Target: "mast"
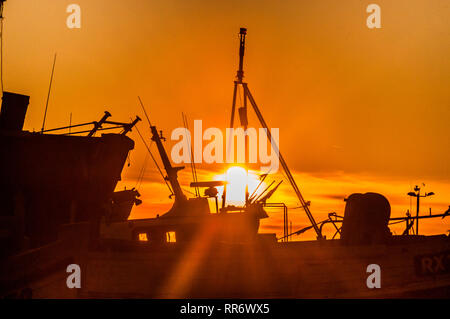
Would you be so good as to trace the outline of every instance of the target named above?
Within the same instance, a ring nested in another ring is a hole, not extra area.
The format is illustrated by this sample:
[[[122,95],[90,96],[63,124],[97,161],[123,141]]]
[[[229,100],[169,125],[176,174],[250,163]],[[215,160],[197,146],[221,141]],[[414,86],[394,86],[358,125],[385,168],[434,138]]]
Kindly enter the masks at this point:
[[[230,124],[230,128],[234,128],[234,117],[237,91],[239,86],[243,87],[244,105],[239,109],[239,113],[241,124],[246,131],[248,125],[247,112],[247,99],[249,100],[255,112],[262,127],[266,130],[266,134],[270,144],[278,153],[280,162],[284,171],[285,172],[292,187],[311,224],[315,231],[318,239],[323,239],[321,232],[311,212],[307,203],[302,195],[298,186],[284,158],[279,150],[277,145],[272,139],[272,134],[261,113],[246,83],[242,81],[244,73],[243,68],[243,60],[245,49],[245,45],[246,29],[241,27],[240,32],[239,63],[239,68],[237,74],[237,79],[234,83],[233,101]],[[248,136],[246,134],[246,159],[247,157],[248,149],[248,144],[247,142]],[[248,200],[248,188],[246,188],[246,203]]]
[[[173,192],[175,196],[175,201],[183,201],[187,199],[183,192],[180,185],[178,180],[177,173],[179,170],[184,169],[184,166],[178,167],[173,167],[169,159],[165,149],[162,143],[161,139],[166,139],[162,135],[162,131],[158,132],[156,126],[151,126],[152,139],[156,144],[161,158],[165,169],[167,173],[167,178],[172,188]]]
[[[245,41],[247,32],[247,28],[240,28],[239,37],[239,64],[237,73],[236,77],[237,79],[234,83],[233,98],[232,105],[232,109],[230,123],[230,128],[234,128],[234,121],[236,105],[236,99],[238,92],[239,87],[242,87],[244,74],[243,68],[243,64],[245,49]],[[243,126],[244,131],[246,132],[248,128],[247,107],[247,97],[244,89],[243,96],[243,106],[238,109],[241,126]],[[249,159],[248,144],[248,136],[249,135],[245,134],[245,160]],[[245,202],[246,206],[249,202],[249,198],[248,183],[247,181],[245,191]],[[228,142],[230,147],[233,137],[233,135]],[[248,177],[248,171],[246,168],[247,175]]]
[[[240,28],[240,32],[239,35],[240,39],[239,58],[240,58],[239,63],[239,68],[237,72],[237,78],[239,83],[243,83],[242,82],[244,76],[243,65],[243,61],[245,50],[245,41],[247,28]]]
[[[406,195],[413,197],[416,197],[417,200],[416,205],[416,235],[420,234],[419,233],[419,222],[420,198],[422,197],[426,197],[434,195],[434,192],[424,193],[426,194],[421,195],[421,189],[420,187],[416,185],[414,189],[414,192],[410,192]],[[424,184],[423,184],[424,186],[426,185]]]

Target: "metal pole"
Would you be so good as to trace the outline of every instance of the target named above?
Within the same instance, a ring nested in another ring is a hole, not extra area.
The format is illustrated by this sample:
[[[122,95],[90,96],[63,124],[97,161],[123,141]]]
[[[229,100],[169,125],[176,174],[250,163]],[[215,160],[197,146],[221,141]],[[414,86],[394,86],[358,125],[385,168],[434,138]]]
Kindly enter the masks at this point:
[[[107,118],[111,116],[111,114],[107,111],[105,111],[103,116],[99,122],[94,122],[94,128],[89,132],[87,136],[89,137],[93,136],[98,129],[100,129],[107,119]]]
[[[178,180],[177,171],[185,167],[173,167],[171,163],[164,147],[162,143],[160,135],[157,130],[156,126],[151,126],[152,139],[156,144],[164,167],[167,173],[167,177],[170,183],[172,189],[175,196],[175,201],[182,201],[186,200],[186,196],[184,195]]]
[[[51,75],[49,87],[46,103],[44,114],[43,122],[42,124],[41,133],[43,133],[45,128],[45,124],[47,112],[50,95],[51,91],[53,78],[55,66],[56,60],[56,54],[55,52],[54,58]]]
[[[231,117],[230,122],[230,126],[228,127],[233,128],[234,126],[234,122],[235,110],[236,100],[237,88],[238,84],[235,80],[234,84],[233,97],[232,104]]]
[[[247,116],[247,95],[245,90],[244,89],[243,95],[243,99],[245,114],[245,121],[244,125],[245,139],[244,141],[245,145],[245,161],[246,163],[250,163],[249,152],[249,139],[247,129],[248,129]],[[247,177],[245,192],[245,205],[248,205],[249,199],[248,177],[248,169],[246,169]]]
[[[416,217],[416,235],[420,234],[419,233],[419,213],[420,197],[420,188],[417,194],[417,200]]]
[[[239,60],[239,68],[237,74],[237,76],[239,83],[242,83],[243,78],[244,74],[243,67],[243,61],[245,49],[245,40],[247,28],[240,28],[240,34],[239,32],[240,37]]]

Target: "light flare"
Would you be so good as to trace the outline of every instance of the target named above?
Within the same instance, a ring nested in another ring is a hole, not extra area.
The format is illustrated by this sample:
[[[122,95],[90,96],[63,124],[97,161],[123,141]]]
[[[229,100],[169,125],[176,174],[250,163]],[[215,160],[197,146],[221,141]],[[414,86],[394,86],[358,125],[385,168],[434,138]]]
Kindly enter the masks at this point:
[[[247,184],[248,186],[248,191],[250,196],[254,192],[260,183],[260,179],[258,174],[253,171],[247,171],[244,167],[240,166],[231,166],[225,174],[216,175],[214,178],[216,180],[223,180],[228,182],[227,187],[227,192],[226,196],[227,204],[239,206],[243,206],[245,203],[245,192]],[[256,192],[256,194],[260,194],[267,185],[263,182],[259,187]],[[219,198],[222,198],[223,191],[223,187],[218,187],[219,194]]]

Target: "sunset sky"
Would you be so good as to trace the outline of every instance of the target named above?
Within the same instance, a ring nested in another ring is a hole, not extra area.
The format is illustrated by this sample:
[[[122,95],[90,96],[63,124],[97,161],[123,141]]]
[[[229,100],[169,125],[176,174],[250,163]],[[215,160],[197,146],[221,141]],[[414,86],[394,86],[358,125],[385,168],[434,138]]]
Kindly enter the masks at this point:
[[[375,191],[384,194],[391,203],[393,216],[402,216],[412,207],[406,194],[417,184],[437,194],[423,201],[422,212],[444,213],[450,203],[450,5],[447,0],[347,1],[322,0],[312,1],[239,0],[219,1],[193,0],[69,0],[8,0],[5,4],[3,42],[4,90],[31,96],[24,129],[38,131],[41,127],[54,53],[57,59],[46,124],[47,128],[67,126],[72,112],[72,124],[99,120],[106,109],[112,114],[112,120],[127,121],[136,115],[144,118],[136,96],[141,96],[152,121],[169,137],[172,130],[182,125],[181,112],[185,112],[191,124],[194,119],[202,119],[205,127],[227,128],[229,121],[233,86],[238,62],[239,27],[248,27],[247,47],[244,65],[245,78],[269,126],[280,129],[280,147],[306,199],[312,201],[311,210],[318,221],[326,218],[329,211],[343,214],[344,198],[355,192]],[[148,160],[144,179],[139,189],[144,203],[134,210],[132,217],[152,217],[167,210],[171,203],[153,164]],[[119,188],[134,187],[147,153],[135,130],[129,136],[135,140],[136,146],[130,157],[130,166],[124,168]],[[68,29],[66,7],[73,2],[81,6],[81,29]],[[381,29],[368,29],[366,7],[375,2],[381,7]],[[273,200],[286,202],[290,208],[299,204],[285,180]],[[442,221],[420,223],[422,233],[446,232],[450,227],[450,217]],[[273,211],[270,219],[264,221],[262,231],[281,233],[282,213]],[[223,174],[227,167],[203,164],[198,167],[203,180]],[[290,209],[294,230],[309,224],[300,209]],[[189,189],[190,175],[188,167],[180,174],[184,189]],[[150,136],[146,122],[140,122],[139,127],[146,137]],[[257,127],[256,117],[250,115],[250,125]],[[283,180],[282,174],[275,174],[270,180]],[[169,153],[173,143],[168,141],[166,147]],[[302,238],[314,238],[311,231]],[[401,233],[401,227],[391,229]]]

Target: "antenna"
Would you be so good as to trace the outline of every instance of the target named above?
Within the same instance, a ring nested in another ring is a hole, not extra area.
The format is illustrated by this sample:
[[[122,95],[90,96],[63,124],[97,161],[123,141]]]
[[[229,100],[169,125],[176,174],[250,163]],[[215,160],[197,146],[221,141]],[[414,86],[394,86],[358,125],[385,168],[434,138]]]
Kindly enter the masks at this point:
[[[55,52],[54,58],[51,75],[49,87],[47,99],[45,109],[44,115],[43,122],[41,130],[41,132],[42,134],[45,128],[45,124],[47,112],[49,100],[50,95],[51,91],[52,84],[54,72],[56,60],[56,54]]]
[[[139,101],[141,106],[143,110],[147,120],[150,127],[152,126],[147,113],[144,106],[142,101],[140,97],[138,96]]]
[[[1,91],[3,95],[3,10],[4,2],[7,0],[0,0],[0,81]]]
[[[253,198],[256,194],[256,193],[260,186],[261,186],[268,175],[268,173],[264,174],[263,174],[261,179],[260,180],[259,184],[257,186],[253,192],[249,197],[249,202],[251,202]],[[270,173],[270,170],[269,171]]]
[[[193,147],[191,142],[189,142],[191,169],[193,180],[195,183],[198,182],[197,175],[196,167],[195,164],[193,151]],[[186,131],[189,132],[189,129],[188,122],[186,114],[182,112],[182,117],[184,126]],[[200,192],[198,187],[196,185],[195,188],[195,195],[198,197],[200,197]]]

